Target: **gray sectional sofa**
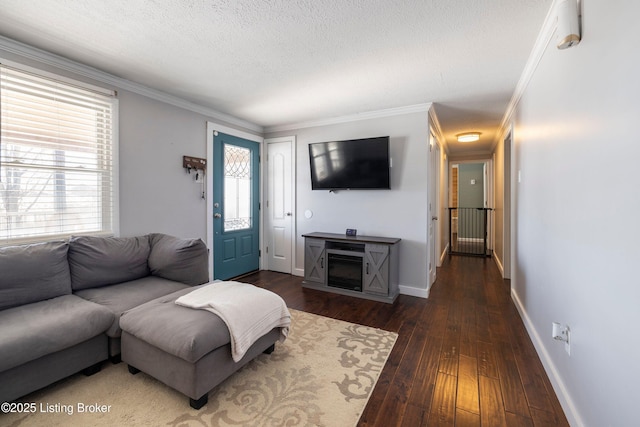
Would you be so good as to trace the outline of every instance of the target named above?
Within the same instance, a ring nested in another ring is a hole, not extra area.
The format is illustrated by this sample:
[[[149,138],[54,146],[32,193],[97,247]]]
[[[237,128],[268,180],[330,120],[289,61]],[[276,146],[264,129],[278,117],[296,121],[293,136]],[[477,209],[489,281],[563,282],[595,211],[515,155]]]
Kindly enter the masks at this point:
[[[188,287],[209,282],[207,246],[199,239],[182,239],[163,234],[150,234],[143,236],[123,238],[81,236],[62,241],[0,248],[0,402],[13,400],[80,371],[90,374],[99,371],[100,363],[109,358],[118,362],[120,353],[120,317],[124,312],[154,299]]]

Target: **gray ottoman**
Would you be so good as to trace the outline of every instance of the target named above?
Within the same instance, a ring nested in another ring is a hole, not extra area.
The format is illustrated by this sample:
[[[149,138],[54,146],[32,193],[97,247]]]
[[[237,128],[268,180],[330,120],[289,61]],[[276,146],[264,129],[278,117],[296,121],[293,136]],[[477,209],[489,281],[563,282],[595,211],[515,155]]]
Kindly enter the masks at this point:
[[[122,332],[122,360],[129,365],[129,371],[133,374],[142,371],[189,397],[191,407],[199,409],[208,402],[208,392],[259,354],[273,351],[275,342],[280,338],[280,328],[275,328],[260,338],[238,363],[234,362],[231,355],[230,335],[225,323],[217,316],[209,312],[179,306],[174,303],[177,298],[199,287],[190,287],[145,303],[123,314],[120,320]]]

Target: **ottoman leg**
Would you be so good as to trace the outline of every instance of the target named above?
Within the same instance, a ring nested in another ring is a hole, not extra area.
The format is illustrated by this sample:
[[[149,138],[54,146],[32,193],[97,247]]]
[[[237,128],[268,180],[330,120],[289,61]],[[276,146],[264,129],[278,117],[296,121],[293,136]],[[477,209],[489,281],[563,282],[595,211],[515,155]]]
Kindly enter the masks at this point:
[[[91,376],[95,374],[101,370],[101,368],[102,362],[95,364],[82,370],[82,373],[86,376]]]
[[[203,396],[196,400],[191,398],[189,399],[190,405],[193,409],[199,410],[200,409],[205,405],[207,404],[208,400],[208,395],[207,393],[203,395]]]
[[[137,374],[141,371],[140,370],[130,365],[128,365],[128,371],[133,375]]]
[[[275,344],[273,344],[265,350],[264,349],[263,353],[268,355],[272,354],[275,349]]]

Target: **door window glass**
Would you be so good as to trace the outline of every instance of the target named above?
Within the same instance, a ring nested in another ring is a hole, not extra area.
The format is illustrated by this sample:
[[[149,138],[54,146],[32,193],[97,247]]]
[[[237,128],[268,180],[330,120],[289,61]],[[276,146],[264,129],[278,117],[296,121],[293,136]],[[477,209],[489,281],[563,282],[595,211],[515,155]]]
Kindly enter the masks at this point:
[[[224,232],[239,230],[250,229],[252,225],[251,207],[252,203],[251,196],[251,153],[249,149],[232,145],[224,144],[224,163],[225,167],[224,180]]]

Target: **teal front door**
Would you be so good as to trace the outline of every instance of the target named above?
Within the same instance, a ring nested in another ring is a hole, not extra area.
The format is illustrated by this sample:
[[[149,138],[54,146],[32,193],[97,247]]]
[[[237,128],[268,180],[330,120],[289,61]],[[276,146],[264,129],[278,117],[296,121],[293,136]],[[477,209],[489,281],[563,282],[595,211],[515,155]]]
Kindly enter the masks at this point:
[[[213,194],[213,210],[214,252],[213,256],[214,272],[214,279],[226,280],[259,269],[259,143],[218,132],[214,137]]]

